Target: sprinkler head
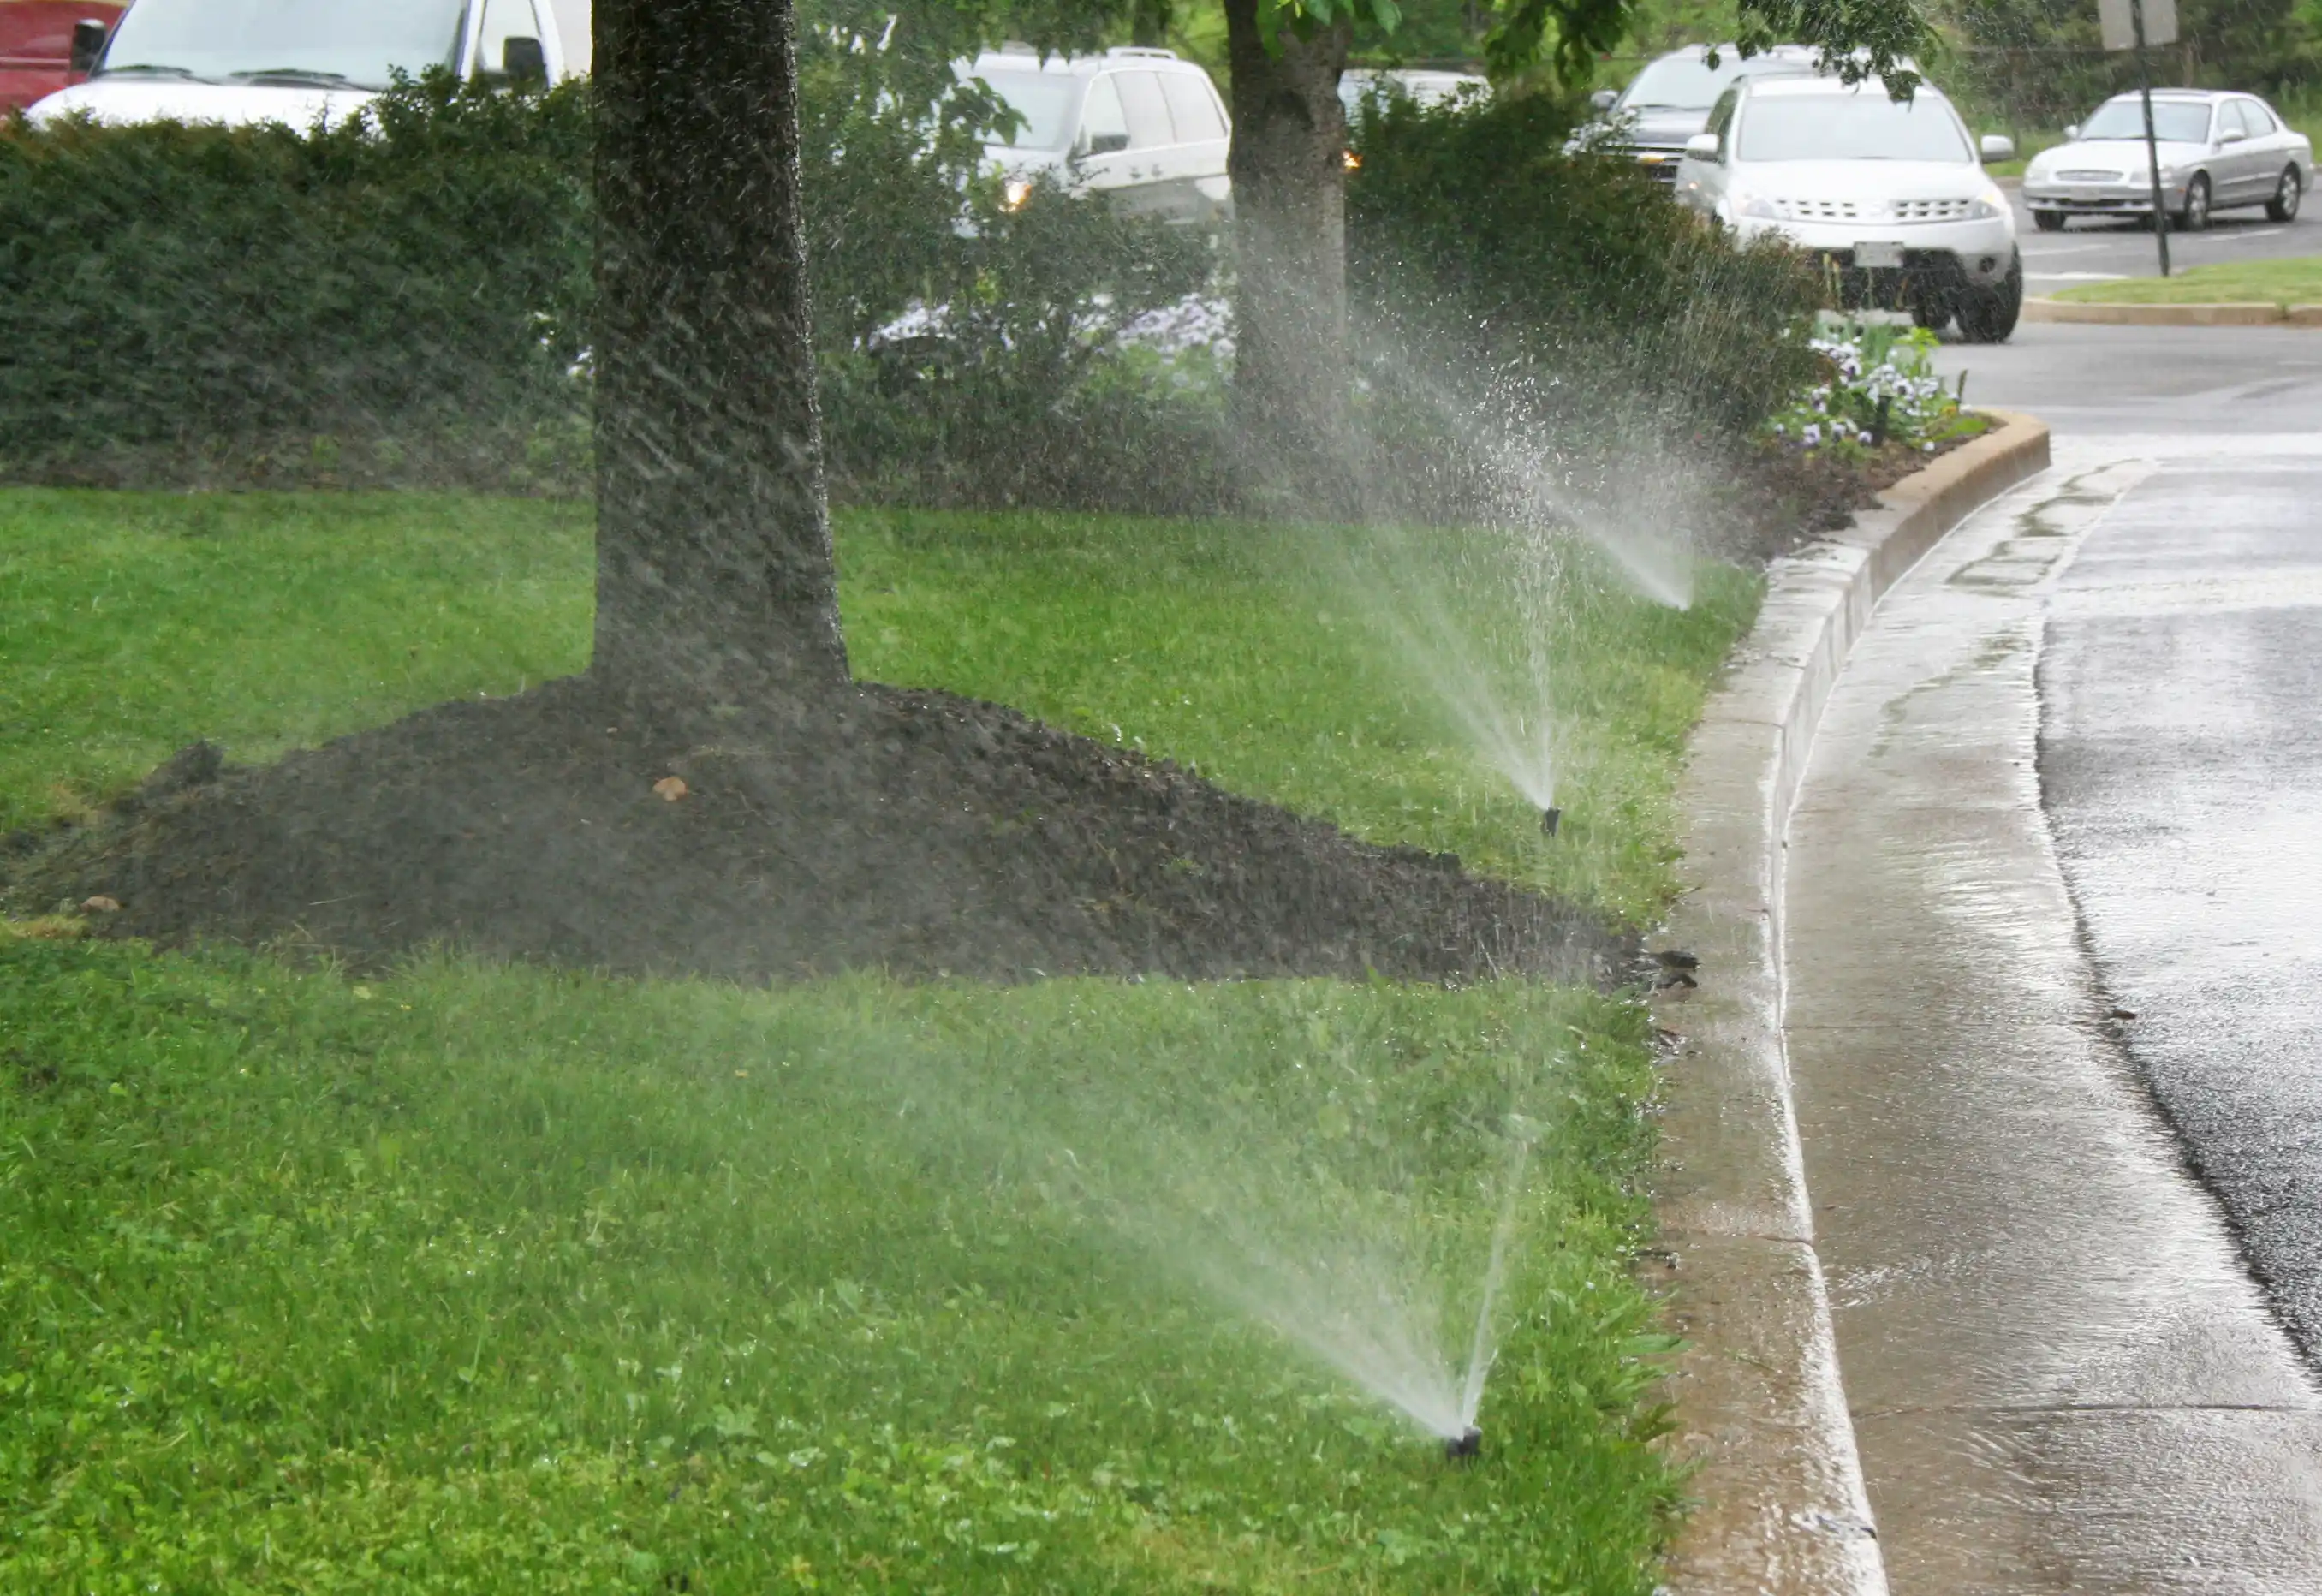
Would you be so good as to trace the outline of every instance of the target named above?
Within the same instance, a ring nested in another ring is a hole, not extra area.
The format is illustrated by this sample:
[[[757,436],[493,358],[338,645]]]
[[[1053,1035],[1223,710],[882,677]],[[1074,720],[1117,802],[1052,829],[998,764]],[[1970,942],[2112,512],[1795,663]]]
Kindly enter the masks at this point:
[[[1548,807],[1541,811],[1541,831],[1546,837],[1554,838],[1558,834],[1561,813],[1560,807]]]
[[[1446,1439],[1443,1446],[1448,1462],[1462,1464],[1475,1461],[1480,1455],[1482,1433],[1478,1427],[1469,1427],[1456,1436]]]

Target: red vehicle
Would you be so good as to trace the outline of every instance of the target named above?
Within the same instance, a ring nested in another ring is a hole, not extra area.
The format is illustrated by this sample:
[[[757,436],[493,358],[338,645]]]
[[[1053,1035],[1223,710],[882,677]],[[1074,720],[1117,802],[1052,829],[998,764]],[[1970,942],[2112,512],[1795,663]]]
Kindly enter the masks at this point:
[[[85,73],[74,70],[72,44],[76,24],[91,21],[109,30],[124,8],[124,4],[89,3],[86,0],[0,0],[0,116],[25,106],[82,78]]]

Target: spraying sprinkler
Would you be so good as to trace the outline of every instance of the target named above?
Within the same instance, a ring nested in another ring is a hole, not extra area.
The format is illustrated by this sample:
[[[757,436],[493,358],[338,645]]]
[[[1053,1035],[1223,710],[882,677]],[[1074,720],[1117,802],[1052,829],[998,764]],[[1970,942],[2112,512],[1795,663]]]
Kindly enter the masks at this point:
[[[1446,1439],[1444,1443],[1445,1455],[1448,1461],[1456,1464],[1466,1464],[1479,1458],[1483,1432],[1471,1425],[1457,1436]]]
[[[1561,810],[1556,807],[1547,807],[1541,810],[1541,831],[1545,836],[1552,839],[1557,836],[1560,821]]]

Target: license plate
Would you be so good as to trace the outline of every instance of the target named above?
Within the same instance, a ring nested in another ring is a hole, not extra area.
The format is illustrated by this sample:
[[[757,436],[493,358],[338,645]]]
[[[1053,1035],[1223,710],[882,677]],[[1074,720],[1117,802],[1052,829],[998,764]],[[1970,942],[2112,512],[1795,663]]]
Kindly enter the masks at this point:
[[[1902,268],[1904,262],[1904,245],[1901,242],[1869,241],[1857,242],[1852,251],[1855,267],[1866,269]]]

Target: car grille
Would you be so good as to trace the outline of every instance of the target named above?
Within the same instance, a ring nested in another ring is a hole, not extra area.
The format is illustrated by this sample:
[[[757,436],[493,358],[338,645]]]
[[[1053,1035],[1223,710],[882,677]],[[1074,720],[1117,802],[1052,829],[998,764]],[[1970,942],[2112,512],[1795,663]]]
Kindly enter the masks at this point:
[[[1893,219],[1903,222],[1935,222],[1965,219],[1970,214],[1971,201],[1965,199],[1939,199],[1935,200],[1909,200],[1895,202],[1892,206]]]
[[[1930,223],[1964,219],[1970,214],[1971,201],[1965,199],[1906,200],[1894,202],[1805,199],[1777,199],[1772,202],[1781,219],[1802,222],[1874,221],[1899,223]]]
[[[2058,171],[2055,175],[2058,180],[2068,182],[2094,183],[2108,183],[2123,181],[2126,175],[2117,170],[2072,169]]]

